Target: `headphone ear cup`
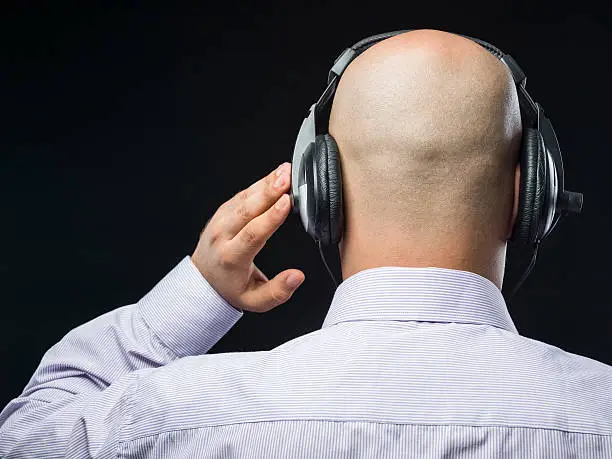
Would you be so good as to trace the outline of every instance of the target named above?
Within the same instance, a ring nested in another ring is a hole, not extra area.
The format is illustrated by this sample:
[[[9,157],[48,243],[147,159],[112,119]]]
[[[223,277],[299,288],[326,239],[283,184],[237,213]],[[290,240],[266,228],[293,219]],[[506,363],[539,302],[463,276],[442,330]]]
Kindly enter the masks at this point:
[[[546,195],[545,183],[546,167],[541,135],[537,129],[527,128],[523,134],[520,155],[520,172],[519,201],[516,221],[511,240],[525,244],[533,243],[537,240],[542,212],[544,210]]]
[[[341,193],[342,187],[337,143],[328,133],[316,136],[313,162],[315,167],[316,183],[314,200],[316,205],[315,218],[315,236],[324,245],[328,246],[339,242],[342,228],[342,197]]]
[[[328,151],[327,160],[327,173],[329,188],[329,209],[330,245],[338,244],[341,239],[344,225],[343,204],[342,181],[341,165],[338,146],[334,138],[329,134],[325,134],[324,136]]]

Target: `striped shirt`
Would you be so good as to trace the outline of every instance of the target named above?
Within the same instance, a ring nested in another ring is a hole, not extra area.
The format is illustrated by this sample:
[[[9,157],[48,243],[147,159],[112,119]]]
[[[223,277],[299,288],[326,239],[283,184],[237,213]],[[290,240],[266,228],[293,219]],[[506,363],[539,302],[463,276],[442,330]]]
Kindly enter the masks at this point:
[[[518,334],[499,290],[490,281],[474,273],[440,268],[380,267],[359,272],[340,283],[321,329],[304,335],[268,351],[205,354],[243,315],[228,303],[203,278],[187,256],[137,303],[116,309],[74,329],[48,351],[21,395],[10,402],[0,414],[0,457],[13,458],[379,458],[612,458],[612,367]]]

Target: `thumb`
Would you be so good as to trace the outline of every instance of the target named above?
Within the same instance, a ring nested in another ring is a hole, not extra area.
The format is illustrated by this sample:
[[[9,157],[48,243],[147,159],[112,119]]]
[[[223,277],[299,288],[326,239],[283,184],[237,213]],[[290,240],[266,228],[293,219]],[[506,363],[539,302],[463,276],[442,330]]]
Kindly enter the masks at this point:
[[[305,279],[305,275],[299,270],[291,269],[292,270],[287,270],[279,274],[277,277],[284,279],[284,287],[290,296],[298,288]]]
[[[254,289],[247,292],[244,299],[246,304],[245,308],[252,311],[261,312],[266,312],[288,301],[306,277],[302,271],[295,269],[289,269],[281,272],[268,282],[262,283]]]

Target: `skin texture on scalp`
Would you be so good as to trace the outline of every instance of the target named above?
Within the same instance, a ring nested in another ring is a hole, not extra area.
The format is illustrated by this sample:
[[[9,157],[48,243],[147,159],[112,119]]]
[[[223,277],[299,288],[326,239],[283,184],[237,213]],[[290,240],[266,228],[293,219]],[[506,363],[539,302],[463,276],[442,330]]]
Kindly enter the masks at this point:
[[[350,64],[342,75],[333,101],[328,130],[338,143],[343,174],[345,229],[340,247],[344,279],[362,270],[382,266],[439,267],[471,271],[486,277],[501,288],[506,242],[514,217],[513,212],[516,196],[516,164],[520,145],[521,123],[518,100],[511,74],[504,64],[478,44],[457,35],[437,30],[418,30],[394,36],[367,49]]]

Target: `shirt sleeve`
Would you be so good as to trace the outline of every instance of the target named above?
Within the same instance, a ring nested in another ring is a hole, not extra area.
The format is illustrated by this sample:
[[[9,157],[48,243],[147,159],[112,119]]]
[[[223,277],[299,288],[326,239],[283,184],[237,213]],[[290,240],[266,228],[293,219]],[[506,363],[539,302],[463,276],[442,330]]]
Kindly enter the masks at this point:
[[[116,457],[117,448],[122,440],[122,428],[128,408],[126,404],[139,379],[159,368],[183,357],[204,354],[242,317],[243,312],[235,308],[216,292],[196,268],[188,255],[136,304],[120,307],[74,329],[47,351],[21,395],[10,402],[0,414],[0,457],[12,458],[35,457]]]

